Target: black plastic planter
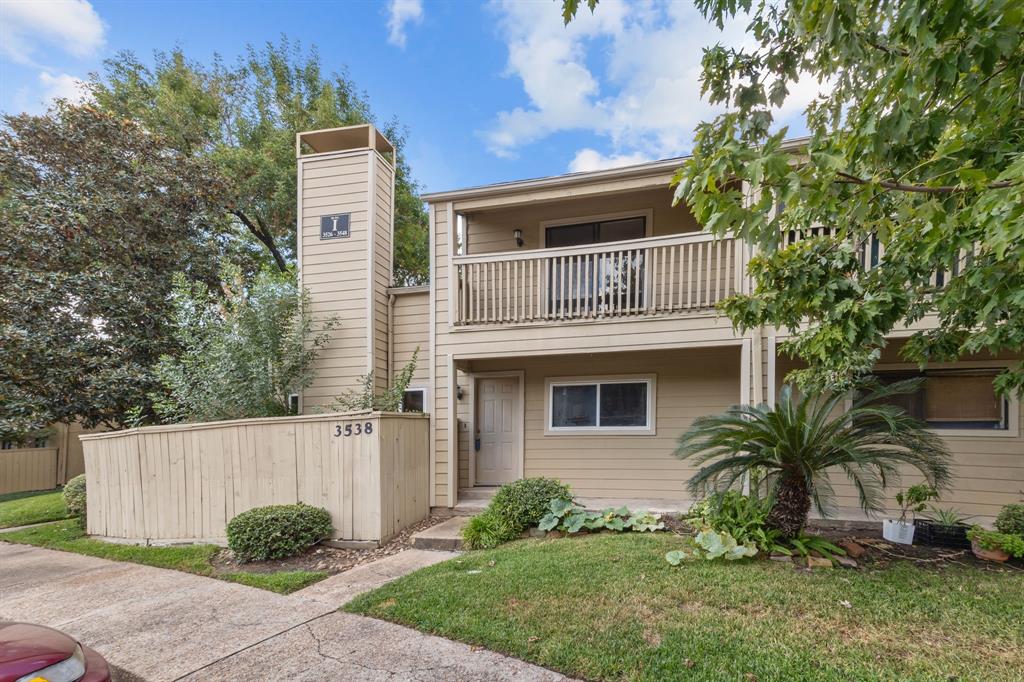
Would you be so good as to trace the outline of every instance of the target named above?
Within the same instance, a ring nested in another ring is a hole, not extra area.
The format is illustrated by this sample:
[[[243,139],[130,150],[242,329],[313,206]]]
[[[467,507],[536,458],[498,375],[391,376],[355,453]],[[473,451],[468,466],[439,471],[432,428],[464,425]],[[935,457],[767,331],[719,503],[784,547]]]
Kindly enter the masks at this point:
[[[937,523],[929,520],[917,519],[915,523],[915,531],[914,538],[915,544],[958,549],[969,549],[971,544],[966,535],[969,525],[961,524],[951,526]]]

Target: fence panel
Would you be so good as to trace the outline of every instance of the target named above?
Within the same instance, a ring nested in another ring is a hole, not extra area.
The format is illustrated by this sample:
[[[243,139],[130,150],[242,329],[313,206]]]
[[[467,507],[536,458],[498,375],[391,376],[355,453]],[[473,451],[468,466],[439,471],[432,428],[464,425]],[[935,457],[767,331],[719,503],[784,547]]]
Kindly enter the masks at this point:
[[[420,414],[361,413],[259,419],[153,427],[81,436],[88,482],[88,533],[126,540],[171,542],[224,541],[228,521],[239,513],[257,506],[302,502],[326,508],[332,515],[335,539],[381,542],[428,515],[428,417]]]

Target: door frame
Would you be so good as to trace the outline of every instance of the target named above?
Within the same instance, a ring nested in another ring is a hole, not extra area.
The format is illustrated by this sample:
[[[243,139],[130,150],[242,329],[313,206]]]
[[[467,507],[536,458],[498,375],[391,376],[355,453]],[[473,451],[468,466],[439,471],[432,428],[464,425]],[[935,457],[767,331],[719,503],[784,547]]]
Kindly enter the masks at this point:
[[[478,386],[478,379],[515,377],[518,381],[518,414],[515,420],[518,426],[518,457],[516,469],[517,480],[524,478],[525,460],[525,370],[509,370],[507,371],[477,372],[472,373],[473,388],[470,425],[469,444],[469,488],[476,487],[476,450],[475,445],[477,418],[477,409],[479,393]]]

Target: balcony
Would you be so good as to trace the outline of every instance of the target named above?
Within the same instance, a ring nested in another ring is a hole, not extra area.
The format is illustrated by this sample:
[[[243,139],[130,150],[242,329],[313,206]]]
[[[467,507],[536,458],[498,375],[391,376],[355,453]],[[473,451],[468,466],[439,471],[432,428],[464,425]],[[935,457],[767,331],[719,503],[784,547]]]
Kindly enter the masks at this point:
[[[580,320],[594,321],[655,316],[710,313],[719,301],[741,291],[743,247],[738,239],[718,239],[707,233],[692,233],[592,245],[452,257],[456,288],[451,294],[454,325],[466,327],[525,324]]]

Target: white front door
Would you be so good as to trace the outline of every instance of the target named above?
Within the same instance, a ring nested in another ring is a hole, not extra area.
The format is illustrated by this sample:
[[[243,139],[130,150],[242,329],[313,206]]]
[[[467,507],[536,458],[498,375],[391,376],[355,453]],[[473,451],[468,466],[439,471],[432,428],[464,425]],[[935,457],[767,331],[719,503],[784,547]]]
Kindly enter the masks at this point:
[[[476,454],[475,485],[499,485],[518,479],[519,467],[521,428],[519,397],[519,377],[497,377],[492,378],[479,378],[477,382],[477,395],[476,436],[479,444]]]

